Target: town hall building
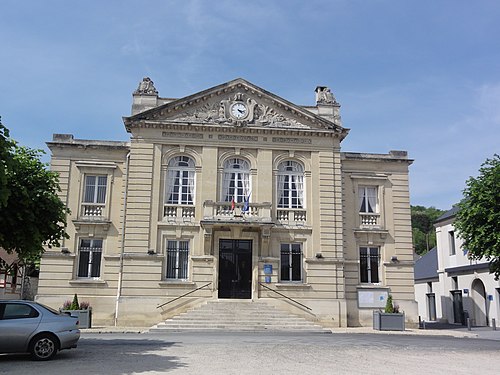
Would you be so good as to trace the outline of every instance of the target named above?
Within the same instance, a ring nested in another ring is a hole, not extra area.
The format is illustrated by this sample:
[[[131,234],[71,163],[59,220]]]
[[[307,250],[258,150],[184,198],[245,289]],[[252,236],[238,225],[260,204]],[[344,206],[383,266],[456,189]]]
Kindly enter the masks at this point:
[[[51,169],[59,174],[60,196],[70,209],[66,239],[60,248],[47,249],[42,259],[37,301],[58,308],[75,294],[92,305],[94,324],[112,324],[136,326],[151,325],[212,300],[242,300],[265,303],[312,320],[326,327],[371,326],[373,310],[383,308],[390,293],[409,323],[418,321],[413,282],[413,256],[408,177],[408,169],[412,162],[404,151],[391,151],[386,154],[343,152],[340,145],[350,131],[342,126],[338,103],[329,88],[319,85],[314,92],[315,104],[311,106],[296,105],[243,79],[237,79],[179,99],[161,98],[150,78],[144,78],[133,95],[132,114],[122,120],[131,139],[127,141],[79,140],[70,134],[54,134],[48,145],[51,152]]]

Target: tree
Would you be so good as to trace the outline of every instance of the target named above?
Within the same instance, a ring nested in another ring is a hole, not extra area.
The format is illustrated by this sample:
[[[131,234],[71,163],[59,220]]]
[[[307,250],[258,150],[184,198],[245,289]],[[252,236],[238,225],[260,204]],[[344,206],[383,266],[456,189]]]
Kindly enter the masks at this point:
[[[463,247],[468,250],[468,255],[470,259],[478,260],[484,258],[490,262],[490,272],[495,274],[496,281],[500,278],[500,156],[496,154],[492,159],[486,159],[479,170],[479,175],[477,178],[471,177],[467,180],[465,189],[463,193],[463,198],[458,205],[459,208],[455,218],[454,225],[458,232],[458,236],[463,239]]]
[[[9,137],[9,131],[1,122],[1,117],[0,120],[0,208],[6,204],[9,193],[9,190],[7,184],[7,170],[11,168],[12,164],[12,157],[11,152],[14,146],[13,142]]]
[[[58,178],[56,174],[46,169],[46,165],[40,160],[42,151],[19,146],[9,136],[8,130],[1,125],[0,153],[2,157],[0,176],[0,191],[2,200],[0,200],[0,247],[4,248],[8,253],[16,252],[19,259],[26,264],[40,257],[44,250],[44,245],[50,247],[60,245],[60,239],[69,237],[65,234],[66,222],[66,216],[69,211],[57,195],[59,191]]]
[[[434,207],[425,208],[427,207],[416,205],[418,206],[411,206],[411,217],[412,223],[413,241],[415,248],[415,252],[420,255],[423,255],[436,245],[436,236],[433,224],[438,217],[442,215],[445,212]]]

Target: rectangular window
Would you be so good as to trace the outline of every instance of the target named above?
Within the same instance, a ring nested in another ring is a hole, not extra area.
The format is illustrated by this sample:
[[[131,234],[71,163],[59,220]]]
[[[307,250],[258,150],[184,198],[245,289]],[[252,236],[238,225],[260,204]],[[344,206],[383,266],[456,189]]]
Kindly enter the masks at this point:
[[[281,281],[293,281],[295,282],[302,281],[302,257],[301,244],[281,244]]]
[[[85,175],[84,203],[89,203],[104,204],[106,199],[107,177],[106,175]]]
[[[450,231],[448,232],[449,236],[449,239],[450,255],[455,255],[456,253],[455,242],[455,238],[454,231]]]
[[[358,192],[359,196],[359,213],[378,213],[377,187],[371,187],[363,186],[365,187],[360,187]]]
[[[360,279],[361,283],[379,283],[379,259],[380,259],[378,247],[360,247]]]
[[[184,280],[188,279],[188,268],[189,246],[189,241],[177,241],[167,240],[166,265],[166,279],[175,279]]]
[[[101,265],[103,239],[80,239],[79,258],[78,277],[85,278],[99,278]]]

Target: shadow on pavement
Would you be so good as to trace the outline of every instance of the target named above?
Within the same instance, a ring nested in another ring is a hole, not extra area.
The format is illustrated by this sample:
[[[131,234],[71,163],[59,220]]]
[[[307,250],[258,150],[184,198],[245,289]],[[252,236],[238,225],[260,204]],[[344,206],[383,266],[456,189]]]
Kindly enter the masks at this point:
[[[167,356],[167,349],[176,343],[150,339],[142,340],[113,339],[109,340],[88,339],[82,338],[75,349],[60,351],[52,361],[40,362],[31,361],[28,355],[12,355],[0,356],[0,374],[10,366],[14,366],[13,369],[18,369],[22,362],[23,374],[41,374],[50,373],[57,374],[70,373],[68,369],[72,371],[76,369],[78,373],[116,375],[149,372],[162,372],[187,367],[177,356]]]
[[[468,327],[458,324],[443,323],[435,322],[425,322],[425,329],[428,330],[448,330],[463,329]],[[424,329],[424,325],[422,322],[419,327],[420,329]]]

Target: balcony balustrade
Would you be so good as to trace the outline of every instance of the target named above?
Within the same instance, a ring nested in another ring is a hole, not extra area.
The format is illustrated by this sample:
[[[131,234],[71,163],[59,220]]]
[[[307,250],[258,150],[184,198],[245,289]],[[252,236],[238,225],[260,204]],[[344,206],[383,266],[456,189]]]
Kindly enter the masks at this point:
[[[233,221],[237,220],[246,221],[260,221],[271,222],[271,202],[257,203],[249,203],[247,209],[243,203],[239,203],[223,202],[205,201],[204,206],[204,220],[226,221]]]
[[[175,222],[179,221],[180,222],[193,222],[195,218],[195,207],[192,205],[177,205],[165,204],[163,212],[163,221]]]
[[[380,227],[380,214],[376,213],[360,213],[360,223],[361,227]]]
[[[277,220],[280,224],[287,225],[305,225],[307,219],[306,210],[304,209],[285,209],[281,208],[277,210]]]
[[[87,220],[100,220],[105,219],[104,214],[105,204],[97,204],[91,203],[93,204],[84,203],[81,207],[81,218]]]

